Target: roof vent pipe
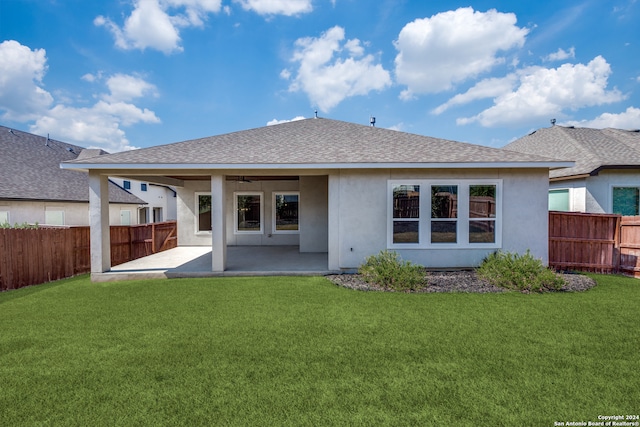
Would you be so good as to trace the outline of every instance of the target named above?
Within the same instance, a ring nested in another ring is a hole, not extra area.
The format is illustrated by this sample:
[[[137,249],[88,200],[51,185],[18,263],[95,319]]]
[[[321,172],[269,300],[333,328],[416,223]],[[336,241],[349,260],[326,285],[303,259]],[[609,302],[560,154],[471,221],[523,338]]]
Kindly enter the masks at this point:
[[[371,127],[375,127],[376,120],[375,117],[371,116],[370,117],[370,125]]]
[[[553,117],[550,121],[550,122],[552,126],[555,126],[556,122],[556,119],[554,118]]]

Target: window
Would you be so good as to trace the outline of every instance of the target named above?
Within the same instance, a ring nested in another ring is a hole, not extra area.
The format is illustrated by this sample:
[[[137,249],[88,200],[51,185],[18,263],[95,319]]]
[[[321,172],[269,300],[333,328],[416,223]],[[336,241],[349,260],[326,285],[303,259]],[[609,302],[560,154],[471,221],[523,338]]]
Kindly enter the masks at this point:
[[[490,244],[495,243],[496,232],[496,211],[497,205],[496,200],[497,189],[496,185],[469,185],[469,244],[482,243]]]
[[[149,222],[149,209],[148,207],[138,208],[138,216],[139,218],[138,223],[141,224],[145,224]]]
[[[146,192],[147,190],[147,184],[145,183],[141,183],[141,191]]]
[[[638,187],[613,187],[612,195],[613,193],[612,212],[615,214],[620,214],[624,216],[635,216],[639,215],[640,197],[640,192]]]
[[[131,211],[129,210],[121,210],[120,213],[120,219],[121,225],[131,225]]]
[[[45,224],[50,225],[64,225],[64,211],[60,210],[51,210],[47,209],[45,212]]]
[[[420,185],[397,185],[393,187],[393,222],[392,241],[394,244],[415,243],[419,243],[420,219]]]
[[[9,212],[7,211],[0,211],[0,225],[4,224],[8,224],[10,223],[9,218]]]
[[[162,208],[158,207],[154,207],[156,208],[153,208],[153,221],[154,223],[163,221]]]
[[[196,232],[211,232],[212,228],[212,199],[210,194],[196,193],[196,210],[198,213],[197,217]]]
[[[263,232],[262,217],[263,219],[262,193],[246,192],[236,192],[234,195],[234,208],[235,214],[234,218],[235,232],[238,233],[251,233],[258,234]]]
[[[457,216],[458,185],[445,186],[439,185],[437,186],[431,186],[431,243],[457,243],[457,226],[458,225]]]
[[[548,195],[549,205],[549,211],[570,211],[569,198],[569,189],[553,189],[549,191]]]
[[[446,180],[442,181],[415,180],[411,181],[389,181],[389,207],[388,244],[389,248],[438,248],[457,247],[499,248],[501,244],[501,180]]]
[[[273,193],[273,233],[299,233],[299,192],[280,192],[278,193]]]
[[[123,184],[124,189],[129,190],[131,189],[131,182],[127,180],[125,180],[124,179]]]

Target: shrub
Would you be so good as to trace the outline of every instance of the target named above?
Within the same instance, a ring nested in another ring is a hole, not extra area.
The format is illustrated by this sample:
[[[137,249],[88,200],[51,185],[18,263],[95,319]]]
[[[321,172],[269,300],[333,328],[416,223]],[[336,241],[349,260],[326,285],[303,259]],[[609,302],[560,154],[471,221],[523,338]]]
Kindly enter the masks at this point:
[[[514,253],[498,251],[485,258],[477,271],[479,276],[494,285],[510,289],[514,289],[522,291],[532,291],[541,292],[549,290],[559,290],[564,283],[563,278],[548,268],[543,265],[542,261],[533,257],[528,249],[525,254],[521,255]]]
[[[10,223],[6,222],[2,223],[0,223],[0,228],[4,228],[7,229],[11,228],[20,229],[34,229],[39,228],[39,226],[37,222],[34,224],[30,224],[26,222],[21,223],[23,224],[16,223],[12,226]]]
[[[399,290],[412,290],[426,285],[424,268],[409,261],[403,261],[396,252],[384,250],[377,255],[373,255],[367,258],[364,264],[360,266],[358,271],[366,282],[374,284],[388,289]]]

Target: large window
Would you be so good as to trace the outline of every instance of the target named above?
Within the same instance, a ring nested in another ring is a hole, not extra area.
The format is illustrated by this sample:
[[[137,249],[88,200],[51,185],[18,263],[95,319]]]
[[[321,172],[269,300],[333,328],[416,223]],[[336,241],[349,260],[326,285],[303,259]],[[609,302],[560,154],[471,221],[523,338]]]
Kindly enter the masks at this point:
[[[252,233],[257,234],[263,232],[263,216],[262,193],[250,192],[236,192],[234,195],[234,207],[235,215],[234,217],[235,233]]]
[[[205,233],[207,232],[211,232],[212,228],[212,199],[210,194],[204,193],[196,193],[196,210],[198,213],[196,221],[196,233],[201,232]]]
[[[388,236],[390,248],[417,248],[478,247],[499,248],[501,244],[501,180],[464,180],[448,181],[414,180],[410,181],[389,181],[389,225]]]
[[[550,211],[570,211],[570,206],[569,189],[551,189],[548,194],[548,198],[549,208]]]
[[[9,216],[9,212],[7,211],[0,211],[0,225],[4,224],[8,224],[10,223]]]
[[[277,192],[273,194],[273,233],[299,233],[299,192]]]
[[[614,214],[618,214],[626,216],[635,216],[639,215],[640,197],[640,192],[638,187],[613,187],[613,194],[612,211]]]
[[[46,209],[45,214],[45,225],[65,225],[65,219],[64,211],[62,210],[50,209]]]

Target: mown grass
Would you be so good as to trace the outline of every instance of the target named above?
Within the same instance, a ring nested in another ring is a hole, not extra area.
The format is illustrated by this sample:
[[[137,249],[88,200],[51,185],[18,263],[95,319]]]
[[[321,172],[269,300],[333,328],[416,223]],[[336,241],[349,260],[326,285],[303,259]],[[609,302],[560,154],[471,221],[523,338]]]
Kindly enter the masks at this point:
[[[182,279],[95,284],[83,277],[0,294],[0,426],[75,425],[483,425],[551,426],[556,421],[597,421],[597,416],[640,412],[640,315],[640,285],[636,280],[614,276],[596,276],[599,286],[585,293],[521,294],[432,294],[366,293],[339,288],[320,277]]]

